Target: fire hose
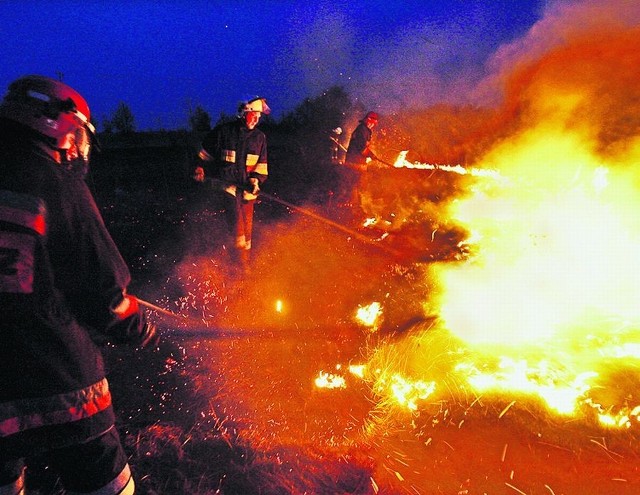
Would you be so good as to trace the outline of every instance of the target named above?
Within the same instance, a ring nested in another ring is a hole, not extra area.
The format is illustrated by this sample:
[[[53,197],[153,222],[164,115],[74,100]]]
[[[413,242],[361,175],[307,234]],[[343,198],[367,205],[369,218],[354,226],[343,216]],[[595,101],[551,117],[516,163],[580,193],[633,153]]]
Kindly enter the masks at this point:
[[[347,152],[348,151],[346,147],[340,143],[337,139],[331,136],[328,138],[330,139],[334,142],[345,152]]]
[[[359,241],[369,244],[397,257],[401,257],[402,253],[392,248],[380,244],[376,241],[362,234],[318,214],[312,211],[290,203],[274,196],[261,192],[260,196],[280,204],[294,211],[296,211],[333,227],[346,233]]]
[[[165,317],[169,318],[177,323],[186,324],[189,328],[180,330],[173,328],[171,333],[183,336],[199,337],[200,336],[222,336],[247,335],[247,332],[240,332],[222,329],[214,326],[208,319],[191,317],[186,315],[173,312],[137,297],[136,298],[139,304]],[[403,254],[394,249],[379,244],[374,240],[342,225],[305,208],[303,208],[269,194],[260,191],[260,197],[267,199],[322,222],[346,233],[356,239],[369,244],[385,251],[399,258]],[[223,186],[227,184],[217,179],[206,179],[216,186]],[[250,335],[255,335],[252,331]]]
[[[403,257],[401,252],[392,248],[380,244],[375,240],[368,237],[341,224],[329,219],[310,210],[293,204],[270,194],[260,191],[258,196],[279,204],[335,228],[364,243],[371,245],[392,255],[399,258]],[[215,187],[223,187],[228,184],[218,179],[206,179]]]
[[[182,321],[186,321],[189,319],[186,315],[182,315],[165,309],[137,297],[136,298],[139,304],[159,313],[165,316]]]
[[[391,163],[383,160],[377,157],[378,156],[373,156],[372,159],[390,167],[394,167],[394,164]],[[340,143],[337,139],[331,136],[328,138],[330,139],[340,147],[344,152],[348,151],[346,147]],[[342,165],[349,166],[345,164],[344,164]],[[362,170],[358,169],[356,169],[360,171]]]
[[[186,328],[177,328],[173,327],[167,330],[170,335],[174,335],[182,337],[221,337],[244,336],[256,336],[256,333],[251,331],[238,331],[221,328],[213,325],[212,321],[202,318],[203,319],[188,316],[183,314],[179,314],[163,308],[140,298],[136,297],[139,304],[175,322],[186,326]]]

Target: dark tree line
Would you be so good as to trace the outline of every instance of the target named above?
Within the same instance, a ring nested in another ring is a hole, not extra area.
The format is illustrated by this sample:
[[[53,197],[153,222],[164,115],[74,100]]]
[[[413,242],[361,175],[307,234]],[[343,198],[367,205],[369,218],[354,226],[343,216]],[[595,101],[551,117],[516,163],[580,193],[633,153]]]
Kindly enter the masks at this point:
[[[322,127],[331,126],[336,127],[340,125],[345,114],[352,107],[349,95],[340,87],[332,87],[316,98],[307,99],[291,112],[282,117],[280,124],[283,128],[296,129],[305,127],[312,132]],[[102,121],[103,131],[107,133],[130,133],[136,131],[135,118],[128,104],[124,102],[120,102],[111,117],[105,117]],[[197,104],[188,108],[188,130],[194,132],[204,132],[212,129],[212,118],[202,105]],[[216,124],[233,119],[235,115],[229,115],[223,112],[215,123]],[[265,125],[271,126],[276,123],[272,116],[264,116],[261,122]]]

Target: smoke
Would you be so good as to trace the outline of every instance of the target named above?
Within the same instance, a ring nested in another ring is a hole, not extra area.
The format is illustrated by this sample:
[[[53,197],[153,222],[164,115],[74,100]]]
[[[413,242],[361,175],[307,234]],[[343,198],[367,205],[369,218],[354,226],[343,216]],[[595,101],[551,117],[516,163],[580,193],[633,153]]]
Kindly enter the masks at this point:
[[[561,1],[549,2],[540,20],[532,26],[524,36],[510,43],[502,45],[488,60],[486,66],[489,75],[480,82],[472,98],[481,104],[495,103],[505,82],[517,68],[545,57],[548,53],[563,47],[567,47],[578,40],[589,41],[593,44],[601,37],[627,31],[634,28],[640,20],[640,5],[630,0],[615,0],[601,3],[597,0],[586,0],[584,1]]]
[[[366,107],[376,108],[385,113],[390,113],[406,108],[425,107],[436,103],[465,101],[482,76],[487,54],[493,52],[501,39],[512,34],[501,32],[505,25],[511,33],[519,31],[512,24],[525,25],[524,15],[512,12],[509,6],[501,3],[469,2],[462,6],[435,6],[418,9],[410,5],[362,6],[329,2],[320,2],[312,6],[299,6],[289,20],[288,43],[284,46],[276,68],[278,77],[298,81],[303,96],[316,95],[334,85],[343,86]]]
[[[442,103],[464,103],[468,94],[477,83],[485,53],[489,49],[486,34],[491,28],[489,15],[481,10],[476,8],[459,17],[453,16],[447,19],[405,26],[385,40],[377,40],[380,44],[371,49],[368,58],[361,63],[359,74],[354,76],[351,87],[357,95],[377,105],[383,112],[392,113],[404,110],[410,111]]]
[[[612,153],[638,134],[640,127],[639,115],[640,87],[637,82],[640,71],[639,29],[640,7],[637,3],[620,0],[603,5],[596,2],[567,3],[561,2],[551,4],[542,20],[532,27],[525,37],[498,50],[489,62],[492,74],[479,85],[474,97],[486,104],[502,98],[501,127],[529,128],[540,122],[561,122],[569,129],[577,130],[587,138],[596,140],[598,151]]]
[[[320,5],[316,10],[312,9],[307,6],[297,8],[289,19],[288,44],[282,47],[282,51],[276,60],[274,80],[286,81],[286,88],[298,88],[296,95],[288,95],[291,101],[298,101],[311,95],[317,95],[331,86],[344,84],[346,75],[353,69],[350,54],[354,45],[352,25],[345,14],[331,5],[324,6]]]
[[[464,134],[465,121],[452,118],[458,110],[454,105],[440,105],[439,110],[416,114],[410,127],[414,141],[446,139],[451,147],[459,134],[470,143],[480,135],[485,142],[468,164],[500,171],[508,182],[481,180],[467,187],[467,196],[451,203],[450,219],[460,222],[471,234],[467,242],[477,244],[477,252],[463,263],[432,263],[425,278],[434,282],[435,289],[424,295],[427,313],[439,316],[438,324],[465,343],[468,349],[482,349],[479,370],[495,360],[500,364],[486,374],[473,372],[454,341],[445,342],[437,359],[423,351],[438,352],[436,328],[420,329],[376,354],[393,362],[385,367],[425,380],[435,375],[438,385],[446,383],[446,391],[465,380],[479,393],[496,386],[542,397],[549,409],[572,415],[584,396],[601,410],[611,409],[610,424],[629,425],[630,407],[623,395],[608,397],[594,391],[616,381],[609,358],[620,355],[619,367],[629,373],[624,357],[634,355],[640,314],[637,310],[640,230],[637,162],[640,157],[640,5],[619,1],[604,5],[594,2],[549,2],[542,19],[520,39],[497,50],[485,67],[490,72],[469,96],[494,109],[481,132]],[[437,134],[438,122],[425,133],[426,116],[459,126],[452,132]],[[428,369],[433,361],[443,365],[443,370]],[[635,385],[626,384],[625,394],[631,394]]]
[[[500,41],[510,34],[496,32],[505,8],[470,3],[441,17],[435,14],[396,19],[383,28],[371,26],[357,17],[360,13],[344,6],[326,2],[316,8],[300,7],[289,21],[288,46],[284,46],[277,68],[278,76],[300,81],[300,95],[318,94],[335,84],[343,86],[367,107],[375,107],[384,113],[421,109],[438,104],[468,105],[499,108],[509,96],[505,91],[513,90],[513,76],[553,53],[581,43],[583,47],[603,47],[602,41],[634,30],[640,20],[640,5],[631,0],[618,0],[602,2],[596,0],[570,1],[557,0],[546,3],[539,19],[524,32],[516,39]]]

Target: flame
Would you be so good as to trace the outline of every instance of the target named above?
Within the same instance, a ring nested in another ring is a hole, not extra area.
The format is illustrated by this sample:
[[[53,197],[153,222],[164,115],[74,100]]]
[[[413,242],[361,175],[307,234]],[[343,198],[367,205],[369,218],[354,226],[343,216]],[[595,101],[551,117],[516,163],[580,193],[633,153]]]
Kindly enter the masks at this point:
[[[349,367],[349,371],[354,375],[362,379],[364,377],[366,366],[364,365],[350,365]]]
[[[346,382],[344,377],[330,373],[320,371],[318,376],[315,380],[316,387],[321,388],[333,389],[340,388],[346,388]]]
[[[436,382],[427,382],[420,380],[411,381],[398,374],[394,374],[390,379],[389,387],[393,395],[399,404],[408,408],[409,410],[414,411],[418,409],[417,401],[426,399],[433,393],[436,387]],[[385,384],[385,380],[380,380],[377,385]]]
[[[381,304],[378,302],[374,302],[366,306],[360,306],[356,313],[356,320],[363,324],[363,325],[372,328],[374,331],[376,328],[376,324],[380,317],[382,313]]]
[[[612,32],[597,40],[583,38],[522,65],[509,81],[504,110],[505,127],[494,144],[470,166],[409,163],[403,150],[393,166],[439,171],[473,178],[465,195],[446,204],[448,217],[471,233],[464,242],[470,254],[458,263],[432,263],[425,268],[430,291],[424,302],[425,314],[439,315],[441,328],[460,341],[444,345],[435,356],[422,354],[429,345],[430,328],[403,352],[397,342],[386,349],[385,373],[372,376],[375,391],[411,410],[419,404],[407,396],[406,376],[416,377],[414,381],[437,386],[424,388],[426,397],[448,392],[444,380],[454,381],[457,389],[478,397],[491,393],[510,404],[502,413],[528,396],[540,402],[550,413],[564,416],[593,418],[606,428],[639,428],[638,380],[633,378],[640,359],[640,204],[639,184],[640,138],[636,103],[640,91],[637,29],[632,32]],[[434,371],[428,363],[444,360],[449,368]],[[625,388],[617,387],[620,376],[628,380]],[[391,376],[398,377],[395,386],[390,388]],[[618,77],[611,78],[612,66]]]
[[[472,226],[481,246],[476,259],[455,268],[438,266],[435,270],[444,287],[440,313],[447,322],[469,341],[522,343],[552,338],[559,332],[586,325],[596,317],[637,321],[640,316],[636,303],[639,295],[640,257],[637,253],[640,229],[635,213],[639,205],[626,180],[611,173],[604,174],[601,166],[574,138],[546,133],[545,139],[526,145],[518,159],[530,167],[521,168],[519,186],[479,193],[466,201],[457,202],[457,217]],[[543,168],[536,162],[544,156],[546,164]],[[535,163],[527,162],[527,156],[536,157]],[[602,177],[610,177],[606,186]]]
[[[412,163],[406,160],[408,149],[400,152],[393,166],[397,168],[407,168],[427,170],[439,170],[451,173],[455,173],[461,175],[469,175],[479,177],[491,177],[495,179],[505,180],[498,171],[478,168],[466,168],[459,164],[455,165],[433,164],[414,162]]]
[[[401,373],[392,371],[390,368],[384,370],[379,368],[372,371],[365,365],[353,365],[348,368],[353,375],[364,380],[371,380],[373,383],[372,390],[377,396],[382,397],[387,401],[406,409],[410,411],[416,411],[419,407],[419,401],[423,401],[432,395],[436,389],[437,385],[435,381],[427,381],[419,379],[413,379],[403,376]]]
[[[365,228],[376,224],[377,223],[377,219],[374,217],[369,217],[371,218],[366,218],[363,223],[363,227],[365,227]]]
[[[549,408],[562,415],[570,415],[575,413],[578,401],[590,387],[589,380],[598,374],[594,372],[585,372],[572,377],[566,370],[562,374],[562,369],[554,366],[546,360],[542,360],[535,364],[531,364],[523,359],[515,359],[505,356],[499,358],[498,370],[493,372],[483,372],[468,363],[461,363],[456,367],[456,371],[467,373],[467,382],[479,393],[490,391],[522,392],[541,398]]]
[[[442,264],[431,266],[431,273],[440,283],[441,290],[436,305],[445,325],[469,345],[491,356],[499,352],[497,369],[477,369],[473,363],[461,362],[456,368],[478,394],[493,391],[528,394],[540,398],[550,410],[563,415],[575,415],[583,405],[595,409],[603,426],[630,427],[638,415],[638,408],[624,404],[602,405],[592,398],[604,358],[639,358],[640,345],[634,341],[634,329],[640,328],[640,311],[636,302],[640,299],[640,222],[637,214],[640,198],[634,187],[635,180],[621,163],[621,157],[608,163],[596,151],[596,144],[581,132],[569,132],[565,126],[545,122],[498,146],[481,161],[487,166],[509,171],[510,181],[477,183],[469,197],[451,204],[451,215],[470,228],[475,244],[472,248],[473,256],[460,265]],[[563,100],[565,110],[580,99]],[[638,156],[627,157],[626,161],[633,164]],[[573,358],[567,358],[567,350],[574,350]],[[606,341],[618,343],[612,347],[605,345]],[[529,358],[520,358],[525,348]]]

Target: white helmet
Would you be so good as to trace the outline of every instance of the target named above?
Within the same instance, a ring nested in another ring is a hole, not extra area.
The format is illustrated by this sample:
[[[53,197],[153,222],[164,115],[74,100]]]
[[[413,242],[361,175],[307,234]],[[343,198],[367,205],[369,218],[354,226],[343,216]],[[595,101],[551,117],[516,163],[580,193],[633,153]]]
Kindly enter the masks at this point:
[[[29,128],[44,137],[43,141],[51,148],[56,151],[65,150],[77,155],[87,162],[89,153],[91,137],[95,137],[95,129],[89,120],[90,114],[88,104],[82,96],[64,83],[47,77],[36,75],[30,75],[18,79],[9,85],[8,91],[0,105],[0,117],[15,121]]]
[[[259,112],[263,114],[268,115],[271,111],[269,107],[265,98],[256,96],[250,99],[242,101],[239,106],[238,110],[238,114],[241,118],[246,112]]]

